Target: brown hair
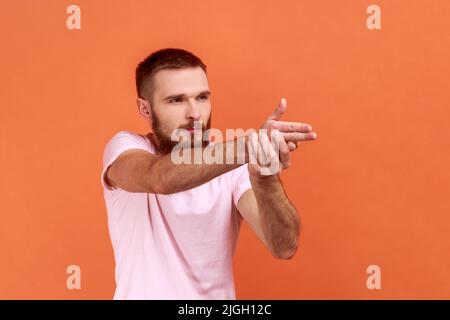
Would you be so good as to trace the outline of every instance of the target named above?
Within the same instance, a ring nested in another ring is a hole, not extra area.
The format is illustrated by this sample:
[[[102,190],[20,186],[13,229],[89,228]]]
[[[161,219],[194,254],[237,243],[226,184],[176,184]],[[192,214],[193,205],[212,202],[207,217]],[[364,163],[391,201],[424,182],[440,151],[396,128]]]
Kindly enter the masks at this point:
[[[140,98],[150,98],[153,88],[153,78],[157,71],[165,69],[178,69],[194,67],[201,67],[206,74],[206,65],[196,56],[192,53],[182,49],[170,48],[166,48],[154,52],[141,62],[139,64],[136,69],[136,83],[137,93]]]

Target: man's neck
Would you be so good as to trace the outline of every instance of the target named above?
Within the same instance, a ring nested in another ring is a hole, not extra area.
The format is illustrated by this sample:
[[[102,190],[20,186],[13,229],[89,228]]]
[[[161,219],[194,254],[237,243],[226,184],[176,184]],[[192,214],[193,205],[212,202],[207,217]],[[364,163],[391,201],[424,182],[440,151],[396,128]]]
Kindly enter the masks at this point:
[[[155,151],[157,155],[163,155],[165,154],[161,152],[160,147],[159,141],[156,136],[156,135],[151,132],[149,132],[146,136],[151,142],[153,144]]]

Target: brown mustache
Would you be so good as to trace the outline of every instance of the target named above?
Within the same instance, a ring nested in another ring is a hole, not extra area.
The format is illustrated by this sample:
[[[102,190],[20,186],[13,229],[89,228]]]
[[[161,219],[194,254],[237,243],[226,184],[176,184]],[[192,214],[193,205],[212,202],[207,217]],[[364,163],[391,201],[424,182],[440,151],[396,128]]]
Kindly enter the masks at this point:
[[[186,129],[186,130],[194,128],[194,124],[193,122],[191,123],[190,124],[179,127],[179,129]],[[206,124],[202,123],[202,130],[204,131],[206,127]]]

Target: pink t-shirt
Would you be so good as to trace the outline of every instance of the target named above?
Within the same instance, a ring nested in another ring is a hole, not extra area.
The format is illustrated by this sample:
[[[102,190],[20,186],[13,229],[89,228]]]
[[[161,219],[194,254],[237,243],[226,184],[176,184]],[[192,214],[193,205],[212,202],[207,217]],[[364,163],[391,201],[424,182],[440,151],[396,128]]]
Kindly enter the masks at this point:
[[[116,288],[114,299],[235,299],[235,293],[232,262],[242,218],[236,208],[240,196],[251,187],[246,164],[219,176],[197,187],[181,192],[171,194],[133,193],[106,185],[104,178],[104,174],[109,165],[123,152],[128,149],[142,149],[155,154],[154,146],[146,136],[127,131],[120,131],[109,140],[103,153],[103,169],[101,180],[108,217],[109,231],[113,247],[116,266],[115,272]]]

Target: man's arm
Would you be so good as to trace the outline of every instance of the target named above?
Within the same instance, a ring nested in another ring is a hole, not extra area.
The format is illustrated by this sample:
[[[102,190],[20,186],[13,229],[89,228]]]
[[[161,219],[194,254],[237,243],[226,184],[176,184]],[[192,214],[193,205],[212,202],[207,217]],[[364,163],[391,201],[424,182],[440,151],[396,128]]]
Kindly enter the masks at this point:
[[[244,157],[246,164],[249,160],[248,144],[248,135],[233,140],[217,143],[215,151],[221,149],[224,159],[223,164],[174,164],[170,155],[159,156],[140,149],[131,149],[124,152],[110,165],[105,174],[105,182],[112,186],[117,186],[129,192],[159,193],[168,194],[182,191],[196,187],[224,173],[243,165],[238,163],[237,159]],[[277,121],[286,110],[286,100],[282,98],[280,104],[263,125],[262,128],[279,130],[287,143],[289,150],[296,150],[298,142],[316,139],[309,124],[302,123]],[[226,150],[230,150],[234,148],[233,158],[229,159]],[[239,148],[237,144],[241,143],[243,138],[245,148]]]
[[[287,197],[278,174],[270,176],[261,176],[261,177],[250,175],[252,189],[247,190],[239,199],[237,207],[244,219],[265,245],[274,256],[281,259],[289,259],[293,257],[297,251],[300,228],[300,219],[296,209]]]
[[[252,188],[244,193],[240,198],[237,205],[238,210],[252,229],[275,257],[283,259],[291,259],[297,251],[300,228],[300,219],[296,209],[287,197],[279,177],[279,173],[268,175],[261,175],[262,167],[257,164],[249,164],[249,175]],[[279,155],[274,148],[266,154],[267,158],[279,161],[278,169],[287,169],[290,165],[290,152],[296,149],[297,142],[302,141],[315,140],[317,136],[310,125],[303,123],[280,121],[281,116],[285,113],[287,106],[286,99],[281,99],[280,103],[273,113],[267,119],[261,128],[270,130],[276,129],[280,131],[271,137],[279,140]],[[265,148],[259,149],[255,140],[250,138],[251,145],[254,153],[258,153],[257,150],[263,151],[263,154],[271,150]],[[266,134],[260,137],[265,138],[266,142],[270,142]]]
[[[245,139],[245,137],[241,137],[234,140],[216,143],[212,155],[214,156],[216,151],[222,150],[223,159],[222,164],[176,164],[172,161],[171,154],[163,155],[165,156],[156,155],[140,149],[131,149],[124,152],[110,165],[106,172],[105,177],[108,184],[115,187],[119,187],[129,192],[135,192],[169,194],[182,191],[196,187],[226,172],[234,169],[242,165],[236,160],[242,156],[246,163],[248,161],[247,148],[237,148],[239,139]],[[225,151],[234,148],[234,152],[231,158]],[[194,156],[194,149],[191,148],[191,155]]]

